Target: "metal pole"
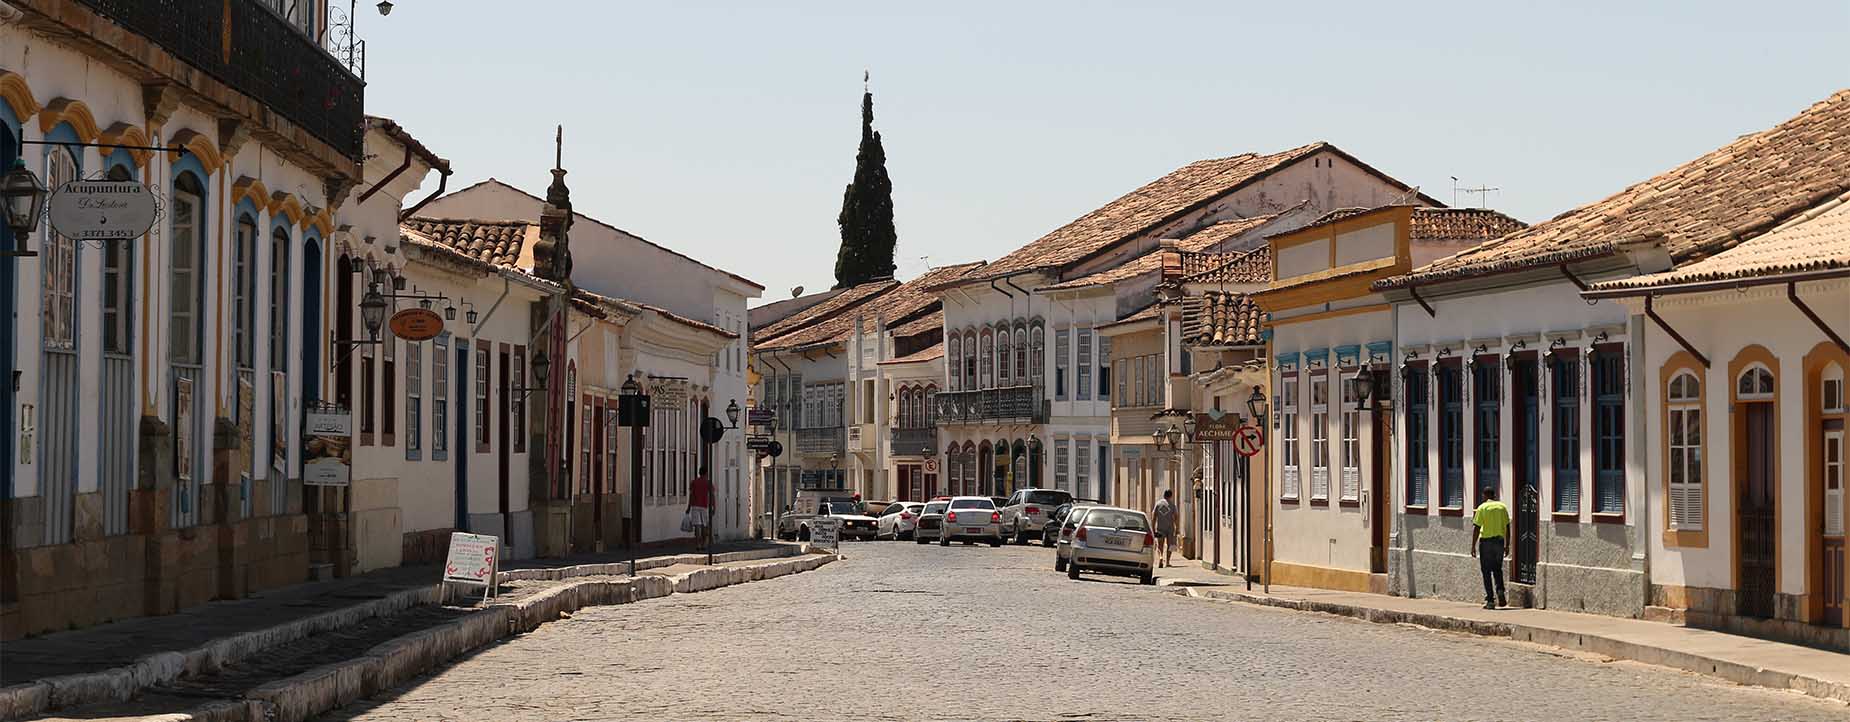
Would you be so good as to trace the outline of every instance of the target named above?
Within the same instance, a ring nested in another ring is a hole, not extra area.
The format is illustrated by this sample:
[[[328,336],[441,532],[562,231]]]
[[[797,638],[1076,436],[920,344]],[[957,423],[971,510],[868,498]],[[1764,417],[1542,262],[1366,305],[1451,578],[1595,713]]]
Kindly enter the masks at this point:
[[[636,576],[637,555],[640,551],[642,511],[641,497],[642,489],[642,459],[643,431],[640,419],[632,419],[630,430],[631,447],[630,482],[630,500],[631,522],[626,532],[626,541],[630,551],[629,574],[632,578]]]

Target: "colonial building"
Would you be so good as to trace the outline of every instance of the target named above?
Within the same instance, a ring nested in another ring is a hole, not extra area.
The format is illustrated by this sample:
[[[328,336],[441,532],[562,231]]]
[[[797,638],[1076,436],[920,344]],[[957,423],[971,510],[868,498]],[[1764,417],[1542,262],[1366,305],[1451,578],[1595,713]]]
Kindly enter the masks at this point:
[[[1652,406],[1653,388],[1666,395],[1673,350],[1650,363],[1657,311],[1581,294],[1592,285],[1669,272],[1754,238],[1850,189],[1838,154],[1850,99],[1843,91],[1778,127],[1751,135],[1607,198],[1370,286],[1391,302],[1400,386],[1394,398],[1403,430],[1397,441],[1395,528],[1389,555],[1390,589],[1401,594],[1479,600],[1483,593],[1469,548],[1469,509],[1479,501],[1476,487],[1495,484],[1516,512],[1512,599],[1550,608],[1638,617],[1648,604],[1809,621],[1821,600],[1808,570],[1807,525],[1780,522],[1770,513],[1777,474],[1751,464],[1762,452],[1799,463],[1807,436],[1783,431],[1808,428],[1798,400],[1817,394],[1805,385],[1806,353],[1797,334],[1820,330],[1789,312],[1763,318],[1717,307],[1708,311],[1731,335],[1695,347],[1712,365],[1677,392],[1683,405],[1729,400],[1729,433],[1766,433],[1777,418],[1781,436],[1737,443],[1734,463],[1736,488],[1765,491],[1740,508],[1712,504],[1706,519],[1726,541],[1740,529],[1740,551],[1714,557],[1702,534],[1655,534],[1649,489],[1665,480],[1649,472],[1664,450],[1650,445],[1648,428],[1663,414]],[[1803,500],[1799,476],[1778,484]],[[1754,326],[1746,337],[1737,321],[1751,318]],[[1777,372],[1775,346],[1789,359]],[[1771,438],[1787,439],[1776,452]]]
[[[0,25],[0,169],[21,162],[55,190],[70,180],[108,178],[144,183],[158,198],[163,213],[144,237],[129,242],[76,242],[43,223],[30,239],[5,238],[0,246],[33,250],[38,256],[0,259],[0,376],[0,508],[0,635],[6,638],[179,608],[305,580],[312,564],[338,570],[352,567],[343,539],[347,490],[302,490],[299,433],[304,409],[334,387],[328,360],[349,348],[329,332],[358,307],[327,305],[337,238],[395,238],[395,219],[352,215],[354,198],[383,181],[366,157],[361,79],[315,43],[325,23],[322,7],[306,3],[287,16],[253,0],[142,5],[63,0],[18,0],[18,17]],[[269,81],[281,73],[292,79],[286,88]],[[196,42],[203,33],[227,44]]]
[[[1495,211],[1394,205],[1368,209],[1339,209],[1302,228],[1268,238],[1273,271],[1269,283],[1250,297],[1266,314],[1273,364],[1271,477],[1277,481],[1270,504],[1274,533],[1270,562],[1274,583],[1384,593],[1387,589],[1392,436],[1388,397],[1396,331],[1391,306],[1370,284],[1409,271],[1416,262],[1442,256],[1521,228],[1523,224]],[[1466,478],[1459,444],[1437,446],[1444,477],[1442,509],[1461,510]],[[1444,377],[1453,405],[1443,407],[1442,436],[1462,428],[1463,397],[1452,376]],[[1494,405],[1496,358],[1471,365],[1479,400]],[[1478,483],[1494,483],[1494,464],[1476,466]],[[1433,446],[1416,446],[1415,469],[1430,468],[1421,454]],[[1496,424],[1495,410],[1477,416],[1479,423]],[[1407,427],[1413,438],[1426,438],[1429,429]],[[1432,420],[1416,417],[1414,423],[1434,424]],[[1484,453],[1494,457],[1493,441]]]
[[[1163,239],[1193,239],[1191,251],[1225,250],[1247,228],[1266,223],[1270,215],[1308,211],[1313,217],[1335,207],[1387,204],[1424,196],[1325,142],[1271,154],[1248,154],[1195,162],[1156,180],[937,290],[944,300],[947,375],[938,420],[945,437],[951,487],[1003,495],[1026,485],[1066,488],[1085,498],[1113,497],[1116,462],[1111,439],[1114,350],[1099,328],[1122,321],[1150,305],[1158,275],[1154,253]],[[1181,353],[1164,351],[1162,374],[1183,373]],[[1152,462],[1158,486],[1182,472]],[[1065,457],[1046,464],[1048,450],[1060,454]]]

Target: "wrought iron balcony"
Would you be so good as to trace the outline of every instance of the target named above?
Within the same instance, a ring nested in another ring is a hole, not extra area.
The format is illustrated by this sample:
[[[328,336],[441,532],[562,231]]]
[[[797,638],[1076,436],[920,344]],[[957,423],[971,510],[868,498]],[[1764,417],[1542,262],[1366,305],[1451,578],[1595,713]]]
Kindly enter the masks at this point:
[[[833,427],[805,428],[796,430],[796,452],[806,454],[838,454],[843,452],[845,447],[845,428],[840,426]]]
[[[1048,403],[1039,398],[1033,385],[955,392],[939,392],[937,396],[939,423],[1007,422],[1028,423],[1044,423],[1048,416]]]
[[[896,428],[891,430],[891,453],[896,456],[932,456],[936,454],[938,443],[938,435],[936,427],[926,427],[922,428]]]
[[[143,37],[197,69],[245,94],[355,161],[363,158],[363,82],[315,41],[257,0],[76,0],[98,14]]]

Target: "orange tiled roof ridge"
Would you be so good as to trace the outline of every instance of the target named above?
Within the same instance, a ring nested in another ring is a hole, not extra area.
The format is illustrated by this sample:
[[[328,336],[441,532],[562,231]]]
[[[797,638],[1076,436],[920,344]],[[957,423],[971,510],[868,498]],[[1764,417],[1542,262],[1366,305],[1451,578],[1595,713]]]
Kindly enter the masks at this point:
[[[513,267],[517,263],[526,240],[527,230],[532,224],[522,221],[430,218],[421,216],[408,219],[401,224],[435,241],[477,260],[497,265]]]
[[[1376,282],[1376,288],[1395,288],[1606,255],[1626,244],[1660,238],[1673,259],[1680,263],[1719,252],[1770,230],[1784,220],[1850,188],[1850,90],[1840,90],[1786,121],[1766,130],[1745,135],[1717,149],[1603,199],[1572,209],[1544,222],[1438,260],[1408,274]]]

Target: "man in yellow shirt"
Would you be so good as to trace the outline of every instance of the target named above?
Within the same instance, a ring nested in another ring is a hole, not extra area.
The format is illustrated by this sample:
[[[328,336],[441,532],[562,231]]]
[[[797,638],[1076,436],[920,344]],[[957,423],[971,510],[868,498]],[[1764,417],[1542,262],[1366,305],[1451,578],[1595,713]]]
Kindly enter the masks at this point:
[[[1503,563],[1511,551],[1508,539],[1510,515],[1508,507],[1497,499],[1497,488],[1488,484],[1480,490],[1484,500],[1474,511],[1471,554],[1478,559],[1485,589],[1485,609],[1493,609],[1507,605]]]

